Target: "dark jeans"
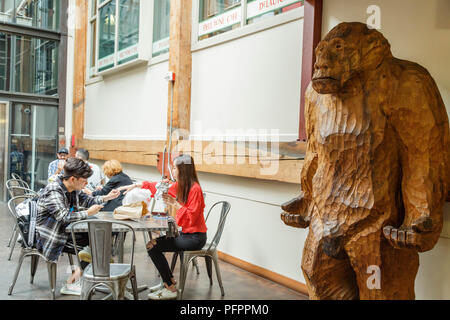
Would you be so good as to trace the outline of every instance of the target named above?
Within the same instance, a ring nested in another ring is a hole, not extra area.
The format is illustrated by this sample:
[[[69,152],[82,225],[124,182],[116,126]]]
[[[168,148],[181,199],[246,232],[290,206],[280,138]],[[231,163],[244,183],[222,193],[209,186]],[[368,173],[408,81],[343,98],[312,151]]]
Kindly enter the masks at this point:
[[[156,239],[156,245],[152,249],[148,250],[148,253],[163,280],[168,286],[172,285],[171,279],[173,276],[166,258],[163,253],[166,252],[193,251],[202,249],[206,243],[207,237],[207,233],[180,233],[179,237],[173,238],[161,237]]]
[[[81,251],[84,247],[89,245],[89,240],[88,233],[75,233],[75,238],[78,252]],[[63,249],[63,252],[70,254],[75,255],[75,251],[74,246],[72,239],[70,235],[69,239]],[[82,271],[83,270],[90,264],[88,262],[82,261],[80,263]]]

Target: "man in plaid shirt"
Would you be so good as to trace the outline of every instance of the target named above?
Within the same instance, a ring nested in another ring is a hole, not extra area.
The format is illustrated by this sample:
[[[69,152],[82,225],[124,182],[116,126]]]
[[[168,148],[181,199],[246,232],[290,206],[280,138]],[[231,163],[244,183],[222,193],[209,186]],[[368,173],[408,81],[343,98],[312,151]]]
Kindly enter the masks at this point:
[[[92,175],[92,171],[88,164],[81,159],[73,158],[68,158],[64,166],[64,174],[59,176],[56,181],[49,184],[42,192],[37,202],[36,241],[36,247],[49,261],[56,261],[62,252],[74,253],[72,241],[69,237],[65,230],[70,223],[86,219],[90,216],[97,214],[103,207],[104,202],[117,198],[121,193],[116,190],[112,190],[108,195],[102,196],[92,197],[80,191],[86,186],[88,178]],[[61,292],[67,294],[79,294],[80,290],[79,279],[82,271],[78,269],[68,280]],[[88,245],[88,235],[87,234],[79,234],[80,238],[77,238],[77,244]],[[87,264],[81,266],[84,270]]]

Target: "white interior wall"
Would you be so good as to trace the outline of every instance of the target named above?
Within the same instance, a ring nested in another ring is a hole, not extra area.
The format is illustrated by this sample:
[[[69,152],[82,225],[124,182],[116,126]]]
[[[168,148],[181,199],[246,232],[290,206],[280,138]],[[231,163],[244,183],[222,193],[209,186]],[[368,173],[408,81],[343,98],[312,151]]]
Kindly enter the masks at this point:
[[[256,129],[279,130],[281,141],[295,141],[298,137],[300,97],[301,54],[303,19],[299,19],[273,28],[215,46],[193,52],[192,59],[191,134],[196,138],[211,139],[210,135],[225,135],[227,130]]]
[[[168,61],[148,67],[147,65],[104,77],[102,81],[86,85],[85,131],[84,135],[86,139],[100,140],[104,139],[117,140],[165,140],[166,136],[168,84],[164,77],[168,70]]]

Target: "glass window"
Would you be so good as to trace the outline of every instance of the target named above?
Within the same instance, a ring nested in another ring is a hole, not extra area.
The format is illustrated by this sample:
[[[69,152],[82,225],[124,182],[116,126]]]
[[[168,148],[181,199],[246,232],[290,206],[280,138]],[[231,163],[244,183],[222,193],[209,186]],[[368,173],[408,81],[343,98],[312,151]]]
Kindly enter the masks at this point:
[[[153,36],[153,56],[160,55],[169,52],[170,23],[170,0],[162,0],[158,1],[155,1],[154,8],[154,13]]]
[[[11,68],[10,60],[11,36],[4,33],[0,33],[0,90],[10,91],[10,66]]]
[[[0,21],[3,22],[11,22],[13,21],[14,9],[14,1],[12,0],[0,0]]]
[[[140,0],[107,0],[99,2],[97,11],[97,1],[92,1],[91,6],[90,29],[91,40],[90,49],[90,76],[94,75],[95,69],[98,68],[98,73],[139,58],[140,20]]]
[[[241,0],[200,0],[199,17],[199,31],[198,29],[199,41],[228,31],[240,27],[242,12],[241,5]]]
[[[303,5],[303,0],[266,0],[248,0],[247,5],[247,24],[253,23],[291,10],[299,7]]]
[[[122,64],[135,59],[138,58],[139,30],[139,16],[140,12],[139,7],[139,0],[119,0],[120,6],[119,10],[119,14],[120,18],[118,40],[119,44],[118,53],[118,64]]]
[[[303,5],[304,0],[247,0],[246,16],[242,20],[243,10],[241,4],[241,0],[199,0],[199,14],[198,37],[199,40],[210,38],[214,36],[240,27],[241,23],[250,24],[297,8]]]
[[[111,1],[99,9],[99,42],[98,71],[103,71],[112,68],[114,65],[115,39],[116,31],[116,1]]]
[[[17,173],[29,184],[32,189],[37,190],[47,185],[48,164],[55,159],[55,154],[58,142],[57,137],[57,129],[58,109],[54,107],[15,103],[12,107],[11,118],[11,131],[10,138],[11,148],[10,159],[15,161],[10,161],[10,173]]]
[[[14,91],[19,92],[49,95],[56,95],[58,92],[58,43],[54,41],[24,36],[15,36],[15,51],[14,70],[15,86]]]
[[[153,57],[169,52],[170,28],[170,0],[159,0],[154,2],[154,11],[153,34],[153,48],[152,53]]]
[[[60,0],[16,0],[14,1],[0,1],[3,3],[15,3],[16,7],[15,14],[15,19],[17,24],[58,31],[59,26]],[[13,11],[12,9],[10,13],[11,17],[10,21],[14,22]]]

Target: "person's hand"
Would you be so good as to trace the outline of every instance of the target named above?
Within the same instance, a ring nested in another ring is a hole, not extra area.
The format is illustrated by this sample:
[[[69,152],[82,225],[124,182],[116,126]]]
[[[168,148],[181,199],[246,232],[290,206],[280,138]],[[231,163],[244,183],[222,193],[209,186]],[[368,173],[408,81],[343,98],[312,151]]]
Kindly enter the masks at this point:
[[[167,194],[163,194],[162,197],[163,200],[166,206],[171,206],[178,210],[182,207],[173,197]]]
[[[141,185],[137,183],[135,184],[134,184],[126,186],[119,187],[117,190],[120,192],[125,190],[124,195],[126,194],[130,191],[137,187],[141,187]]]
[[[87,188],[84,188],[82,191],[88,195],[92,195],[92,191]]]
[[[96,189],[98,191],[103,189],[103,187],[101,186],[97,186]]]
[[[157,243],[155,239],[154,239],[150,241],[149,241],[146,246],[147,250],[151,250],[156,244]]]
[[[110,193],[103,198],[104,201],[109,201],[113,199],[116,199],[119,195],[120,197],[120,191],[117,189],[112,189]]]
[[[91,216],[96,214],[105,206],[101,205],[94,205],[90,207],[87,211],[88,215]]]

